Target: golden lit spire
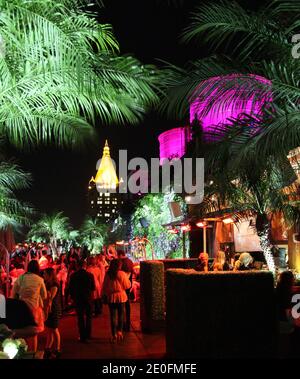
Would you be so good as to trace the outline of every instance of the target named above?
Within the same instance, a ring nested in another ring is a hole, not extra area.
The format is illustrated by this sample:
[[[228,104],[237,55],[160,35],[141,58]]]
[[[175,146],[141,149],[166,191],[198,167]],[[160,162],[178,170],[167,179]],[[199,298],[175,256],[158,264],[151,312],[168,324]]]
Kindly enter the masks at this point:
[[[95,180],[93,176],[92,176],[89,182],[89,184],[88,189],[91,190],[92,188],[92,184],[95,183]]]
[[[114,165],[110,156],[110,151],[107,140],[106,139],[105,144],[103,151],[103,154],[100,165],[95,178],[95,181],[97,188],[111,189],[115,189],[119,183],[117,175],[115,169]]]

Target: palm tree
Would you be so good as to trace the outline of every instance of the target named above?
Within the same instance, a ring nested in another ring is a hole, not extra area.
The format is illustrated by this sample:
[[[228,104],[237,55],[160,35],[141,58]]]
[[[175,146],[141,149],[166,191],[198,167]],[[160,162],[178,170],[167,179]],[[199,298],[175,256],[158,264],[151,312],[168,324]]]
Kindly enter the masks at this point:
[[[79,230],[76,230],[72,229],[74,230],[69,230],[66,237],[66,245],[65,247],[66,251],[69,251],[72,245],[77,245],[79,244],[80,234]]]
[[[204,200],[196,210],[197,216],[204,216],[216,212],[222,215],[231,214],[237,223],[242,219],[256,219],[254,226],[257,233],[269,270],[275,272],[274,258],[272,254],[271,231],[271,221],[274,216],[282,215],[286,225],[289,227],[300,220],[300,213],[299,202],[294,182],[296,177],[295,173],[286,157],[282,158],[269,157],[268,159],[260,159],[259,164],[255,164],[258,160],[255,150],[248,154],[248,158],[240,161],[240,150],[244,150],[252,133],[246,121],[244,127],[235,124],[221,125],[214,132],[214,136],[219,137],[219,141],[207,146],[204,155],[206,163],[206,175],[207,181]]]
[[[93,130],[91,125],[100,120],[103,124],[120,123],[137,123],[150,106],[158,101],[158,74],[154,67],[142,64],[134,57],[118,55],[119,47],[110,25],[97,23],[96,14],[88,10],[89,1],[85,0],[36,0],[32,1],[22,0],[0,0],[0,94],[0,134],[6,136],[10,142],[20,147],[41,142],[55,142],[60,145],[67,144],[72,146],[82,142],[85,137],[91,137]]]
[[[166,71],[166,84],[169,89],[169,96],[163,107],[171,114],[177,114],[183,118],[187,115],[190,103],[213,92],[214,96],[207,102],[205,112],[218,103],[220,98],[233,103],[247,101],[244,95],[246,91],[249,98],[255,96],[256,100],[263,99],[271,92],[272,96],[272,108],[269,112],[269,118],[256,135],[252,137],[247,147],[247,152],[254,148],[266,157],[270,155],[287,155],[288,151],[300,145],[299,123],[300,119],[300,60],[293,57],[292,50],[295,45],[292,41],[293,35],[299,31],[299,0],[270,0],[256,11],[246,10],[235,1],[226,1],[202,4],[194,11],[190,25],[183,32],[182,39],[186,44],[193,40],[198,43],[207,45],[213,55],[189,63],[185,69],[178,68],[171,65]],[[257,81],[254,76],[248,74],[260,75],[269,80],[264,83]],[[230,78],[227,74],[241,74],[238,77],[234,75]],[[214,77],[215,81],[206,80]]]
[[[69,219],[63,215],[63,212],[57,212],[50,215],[45,215],[40,218],[32,227],[28,234],[28,238],[32,240],[42,239],[48,241],[52,250],[56,254],[57,252],[58,242],[67,239],[69,235]]]
[[[215,55],[189,63],[186,70],[171,66],[167,69],[166,83],[169,89],[169,97],[164,106],[171,114],[175,112],[183,117],[187,115],[190,104],[201,105],[201,100],[206,99],[204,109],[197,108],[200,119],[213,109],[215,113],[222,112],[222,107],[239,105],[242,109],[250,97],[267,106],[263,106],[259,115],[246,109],[240,118],[230,119],[223,125],[215,126],[214,135],[209,137],[222,141],[213,146],[206,145],[206,152],[200,149],[206,160],[207,168],[219,190],[214,189],[222,206],[243,215],[251,214],[256,216],[256,228],[269,268],[273,271],[274,265],[270,250],[270,219],[275,212],[282,211],[286,221],[292,220],[298,222],[298,202],[291,202],[291,195],[284,192],[284,183],[274,176],[274,172],[282,172],[282,163],[289,173],[291,168],[286,159],[288,152],[300,145],[299,123],[300,119],[299,97],[300,95],[299,78],[300,61],[292,57],[292,35],[296,33],[299,22],[299,11],[300,1],[275,0],[262,7],[256,12],[244,9],[236,2],[227,1],[205,4],[198,7],[192,16],[192,21],[182,35],[183,41],[197,40],[208,45]],[[211,207],[208,188],[208,195],[201,207],[203,211]],[[257,80],[257,74],[268,80]],[[296,178],[293,174],[287,184]]]
[[[93,253],[100,250],[107,240],[108,236],[108,226],[100,221],[99,219],[88,216],[85,220],[80,231],[81,235],[82,244],[86,245],[89,250]]]
[[[16,192],[28,187],[31,181],[31,176],[20,169],[16,164],[10,163],[0,163],[0,230],[6,230],[7,228],[18,229],[21,225],[26,225],[30,223],[30,219],[33,213],[33,210],[31,206],[17,199]]]

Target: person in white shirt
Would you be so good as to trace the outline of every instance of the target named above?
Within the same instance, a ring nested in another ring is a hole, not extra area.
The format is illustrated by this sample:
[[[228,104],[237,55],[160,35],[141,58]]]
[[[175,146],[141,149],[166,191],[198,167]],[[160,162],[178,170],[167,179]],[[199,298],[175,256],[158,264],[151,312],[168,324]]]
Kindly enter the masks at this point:
[[[94,292],[94,315],[97,316],[102,313],[102,305],[101,296],[102,290],[105,274],[105,269],[103,265],[97,265],[96,259],[94,257],[90,257],[89,260],[89,265],[87,269],[87,271],[93,274],[95,282],[95,286],[96,288]]]
[[[39,262],[40,270],[44,270],[49,267],[49,262],[47,258],[47,252],[48,251],[44,250],[42,251],[42,255],[38,262]]]
[[[43,278],[39,274],[39,263],[35,260],[29,261],[27,272],[24,274],[18,277],[14,284],[12,291],[12,297],[22,300],[28,305],[31,310],[39,331],[41,333],[44,329],[44,302],[47,298],[47,292],[45,284]],[[33,351],[37,350],[38,341],[37,335],[33,337]]]

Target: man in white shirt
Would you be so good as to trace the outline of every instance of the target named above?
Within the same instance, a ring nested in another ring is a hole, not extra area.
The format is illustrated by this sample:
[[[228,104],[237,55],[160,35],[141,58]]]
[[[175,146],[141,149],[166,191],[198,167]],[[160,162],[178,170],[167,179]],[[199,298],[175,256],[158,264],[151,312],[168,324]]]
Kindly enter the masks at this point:
[[[47,252],[48,251],[44,250],[42,251],[42,255],[40,259],[39,258],[39,262],[40,270],[44,270],[49,267],[49,262],[47,258]]]

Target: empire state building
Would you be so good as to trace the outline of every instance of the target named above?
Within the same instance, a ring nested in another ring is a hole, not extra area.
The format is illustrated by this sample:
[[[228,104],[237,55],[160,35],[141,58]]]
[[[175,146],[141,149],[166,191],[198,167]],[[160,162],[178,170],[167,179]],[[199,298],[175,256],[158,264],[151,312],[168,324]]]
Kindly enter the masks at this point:
[[[119,182],[113,162],[110,156],[110,151],[107,140],[106,140],[101,161],[95,177],[92,177],[89,182],[88,190],[89,212],[91,216],[99,218],[104,222],[110,222],[117,218],[119,213],[120,208],[123,202],[119,194],[116,192]]]

